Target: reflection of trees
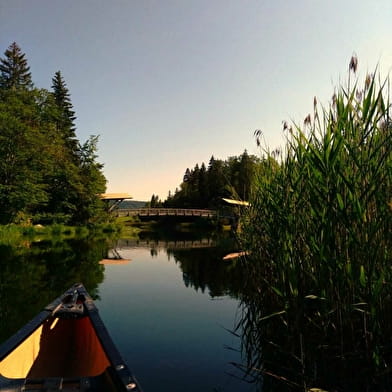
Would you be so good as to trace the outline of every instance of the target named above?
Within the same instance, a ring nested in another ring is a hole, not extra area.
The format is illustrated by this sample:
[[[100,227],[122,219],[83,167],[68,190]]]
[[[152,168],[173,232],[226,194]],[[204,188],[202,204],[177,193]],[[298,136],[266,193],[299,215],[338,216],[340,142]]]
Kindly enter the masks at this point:
[[[0,343],[22,326],[47,304],[76,282],[83,282],[93,297],[97,297],[97,285],[103,281],[104,267],[97,262],[107,253],[108,247],[107,242],[84,239],[58,242],[44,242],[32,243],[25,247],[19,246],[0,245]]]
[[[204,293],[207,289],[212,297],[227,295],[231,292],[232,284],[227,266],[220,260],[211,256],[212,250],[211,248],[209,249],[196,249],[178,250],[168,251],[173,255],[175,260],[179,265],[183,273],[184,284],[188,287],[193,287],[196,291],[200,290]]]
[[[236,297],[241,289],[242,282],[241,275],[241,269],[237,267],[236,261],[222,261],[224,255],[232,251],[234,245],[232,238],[222,238],[217,241],[217,246],[209,248],[203,248],[167,250],[169,257],[173,256],[176,262],[180,267],[183,273],[184,284],[188,287],[193,287],[196,291],[200,290],[204,293],[207,289],[212,297],[228,295]]]
[[[288,276],[284,286],[272,286],[270,282],[271,276],[266,279],[267,271],[260,260],[248,260],[242,265],[247,277],[247,283],[241,293],[242,315],[236,331],[241,338],[244,363],[235,365],[242,370],[246,379],[259,385],[261,391],[291,391],[296,390],[307,391],[311,388],[321,388],[328,391],[387,391],[392,381],[392,347],[389,334],[392,327],[392,298],[388,288],[384,289],[381,297],[364,296],[361,302],[353,303],[352,298],[344,287],[336,284],[335,291],[340,299],[339,303],[330,301],[326,298],[313,295],[302,296],[293,294],[290,290],[290,277]],[[303,276],[301,292],[313,293],[315,288],[307,285],[307,278]],[[318,292],[325,292],[327,284],[320,282]]]
[[[158,254],[158,250],[155,248],[150,248],[150,254],[152,258],[157,256]]]
[[[241,315],[235,332],[240,338],[243,363],[232,364],[242,372],[243,377],[261,391],[307,391],[312,388],[320,388],[327,391],[387,391],[392,382],[392,349],[389,333],[392,329],[392,293],[390,287],[392,276],[389,270],[380,271],[380,278],[367,281],[365,285],[359,281],[355,287],[340,277],[337,270],[335,276],[315,281],[314,277],[289,268],[280,269],[257,256],[228,262],[222,260],[222,256],[234,250],[233,245],[217,242],[217,247],[206,249],[168,250],[183,271],[184,284],[197,290],[208,291],[211,296],[229,295],[240,299]]]

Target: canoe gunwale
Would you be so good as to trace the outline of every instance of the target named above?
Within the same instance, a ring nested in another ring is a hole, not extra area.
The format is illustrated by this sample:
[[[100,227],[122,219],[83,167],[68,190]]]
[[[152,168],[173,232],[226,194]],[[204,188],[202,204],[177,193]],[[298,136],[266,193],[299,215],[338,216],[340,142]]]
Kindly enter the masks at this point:
[[[43,379],[15,378],[8,378],[0,374],[0,391],[5,391],[9,392],[18,391],[23,391],[30,385],[37,385],[33,389],[35,391],[60,390],[65,391],[69,390],[65,388],[67,384],[73,385],[72,391],[104,391],[101,386],[102,380],[109,378],[113,386],[115,391],[122,391],[143,392],[135,378],[121,356],[110,336],[99,314],[99,312],[92,299],[82,284],[79,283],[74,285],[61,296],[56,299],[46,307],[12,336],[0,346],[0,362],[12,352],[50,318],[72,318],[72,313],[65,311],[63,314],[62,307],[64,298],[71,292],[77,291],[78,295],[83,298],[83,315],[75,314],[74,318],[88,317],[96,335],[105,353],[110,364],[102,373],[96,376],[63,378],[59,377],[50,377]]]

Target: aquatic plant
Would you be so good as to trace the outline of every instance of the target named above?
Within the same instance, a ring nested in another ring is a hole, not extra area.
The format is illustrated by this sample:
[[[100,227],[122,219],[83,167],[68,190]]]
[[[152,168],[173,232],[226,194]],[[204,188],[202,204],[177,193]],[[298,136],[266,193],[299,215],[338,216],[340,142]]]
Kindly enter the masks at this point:
[[[374,369],[370,382],[382,371],[386,371],[391,364],[388,352],[384,332],[392,327],[392,319],[388,314],[391,307],[391,282],[392,166],[392,124],[390,116],[389,79],[382,80],[377,72],[367,75],[362,85],[356,75],[358,60],[352,58],[347,85],[337,88],[328,107],[320,107],[315,98],[313,113],[306,116],[303,125],[283,123],[287,138],[285,152],[264,150],[264,162],[255,184],[250,206],[243,217],[241,238],[242,246],[251,252],[243,266],[249,273],[248,291],[260,293],[259,297],[243,294],[243,315],[238,326],[243,338],[243,348],[248,361],[245,367],[247,374],[268,373],[265,353],[261,354],[260,342],[275,341],[276,348],[289,349],[300,365],[294,381],[288,376],[275,376],[304,389],[317,380],[314,369],[318,360],[328,355],[340,360],[360,351],[368,366]],[[290,337],[279,342],[267,334],[279,331],[277,321]],[[304,346],[312,339],[320,343],[306,359]],[[261,145],[262,132],[255,131],[257,143]]]

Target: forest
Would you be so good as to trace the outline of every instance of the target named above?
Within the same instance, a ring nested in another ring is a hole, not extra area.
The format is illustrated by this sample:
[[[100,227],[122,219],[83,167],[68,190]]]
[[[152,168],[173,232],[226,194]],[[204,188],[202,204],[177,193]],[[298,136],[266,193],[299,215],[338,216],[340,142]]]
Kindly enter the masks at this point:
[[[0,61],[0,224],[16,223],[20,224],[27,223],[41,224],[56,223],[75,225],[93,224],[106,218],[98,195],[106,190],[106,180],[102,171],[103,167],[97,160],[97,150],[98,136],[92,136],[84,142],[80,142],[76,136],[75,122],[76,118],[67,85],[60,71],[53,74],[51,90],[35,87],[26,57],[15,41],[8,47]]]
[[[242,155],[230,157],[226,160],[216,159],[212,156],[207,167],[204,162],[200,165],[196,164],[193,169],[186,168],[179,190],[177,187],[173,195],[170,191],[167,198],[163,203],[157,195],[152,195],[150,202],[150,207],[185,208],[218,208],[222,203],[222,198],[234,198],[244,200],[249,199],[255,174],[262,163],[260,159],[253,155],[249,155],[246,149]]]

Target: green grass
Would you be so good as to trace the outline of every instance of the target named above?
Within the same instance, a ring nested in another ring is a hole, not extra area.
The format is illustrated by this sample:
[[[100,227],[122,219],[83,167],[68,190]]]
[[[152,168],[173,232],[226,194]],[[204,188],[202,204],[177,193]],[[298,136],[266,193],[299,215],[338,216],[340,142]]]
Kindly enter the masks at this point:
[[[40,225],[19,225],[13,224],[0,226],[0,244],[16,245],[24,241],[51,240],[61,241],[76,238],[84,238],[92,235],[95,236],[105,236],[118,234],[121,230],[121,226],[115,223],[109,223],[107,224],[102,224],[89,227],[83,226],[82,227],[68,226],[60,224],[55,224],[46,226]]]

